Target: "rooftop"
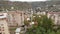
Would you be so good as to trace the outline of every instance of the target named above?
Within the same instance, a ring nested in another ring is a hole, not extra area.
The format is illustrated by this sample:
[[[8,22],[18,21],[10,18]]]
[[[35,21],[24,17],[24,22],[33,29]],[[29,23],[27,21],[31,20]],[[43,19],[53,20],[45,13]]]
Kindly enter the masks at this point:
[[[0,18],[6,18],[7,17],[7,13],[0,13]]]

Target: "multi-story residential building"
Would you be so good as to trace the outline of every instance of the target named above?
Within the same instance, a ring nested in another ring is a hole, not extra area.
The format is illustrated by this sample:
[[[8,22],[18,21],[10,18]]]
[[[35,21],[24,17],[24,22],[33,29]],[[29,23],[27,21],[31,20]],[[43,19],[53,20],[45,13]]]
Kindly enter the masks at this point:
[[[24,24],[24,18],[28,18],[27,17],[26,13],[25,15],[23,11],[12,11],[8,12],[8,22],[9,26],[20,26]]]
[[[7,13],[0,13],[0,34],[10,34],[9,31],[7,21]]]
[[[8,26],[16,26],[17,25],[16,21],[14,17],[15,13],[14,11],[10,11],[12,12],[8,12],[8,17],[7,15],[8,19]]]
[[[55,24],[60,25],[60,12],[48,12],[48,17],[51,17],[53,20]]]

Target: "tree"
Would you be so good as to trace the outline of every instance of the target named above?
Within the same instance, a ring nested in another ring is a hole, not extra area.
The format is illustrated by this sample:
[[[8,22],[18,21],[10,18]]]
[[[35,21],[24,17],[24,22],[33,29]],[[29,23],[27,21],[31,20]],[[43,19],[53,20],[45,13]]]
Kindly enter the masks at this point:
[[[27,30],[27,34],[49,34],[49,32],[51,32],[53,28],[53,22],[51,18],[49,18],[45,15],[40,15],[42,17],[39,17],[39,15],[34,15],[36,17],[32,17],[34,22],[38,22],[33,25],[31,26],[33,27]]]

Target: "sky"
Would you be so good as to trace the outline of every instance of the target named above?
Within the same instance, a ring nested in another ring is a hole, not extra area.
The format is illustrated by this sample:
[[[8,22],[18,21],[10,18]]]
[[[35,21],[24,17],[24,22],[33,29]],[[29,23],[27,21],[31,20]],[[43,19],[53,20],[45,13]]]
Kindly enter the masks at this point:
[[[12,1],[20,1],[25,2],[23,1],[28,2],[40,1],[47,1],[45,0],[9,0]]]

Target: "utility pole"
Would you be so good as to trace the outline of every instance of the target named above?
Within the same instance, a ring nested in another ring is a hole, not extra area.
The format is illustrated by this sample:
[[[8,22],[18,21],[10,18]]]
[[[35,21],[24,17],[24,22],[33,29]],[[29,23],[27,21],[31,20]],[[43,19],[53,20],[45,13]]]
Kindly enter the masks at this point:
[[[32,24],[32,20],[33,12],[31,8],[31,10],[31,22]]]
[[[33,10],[31,8],[31,21],[30,25],[34,24],[34,22],[32,20],[33,14]],[[32,27],[32,26],[31,25],[31,27]]]

